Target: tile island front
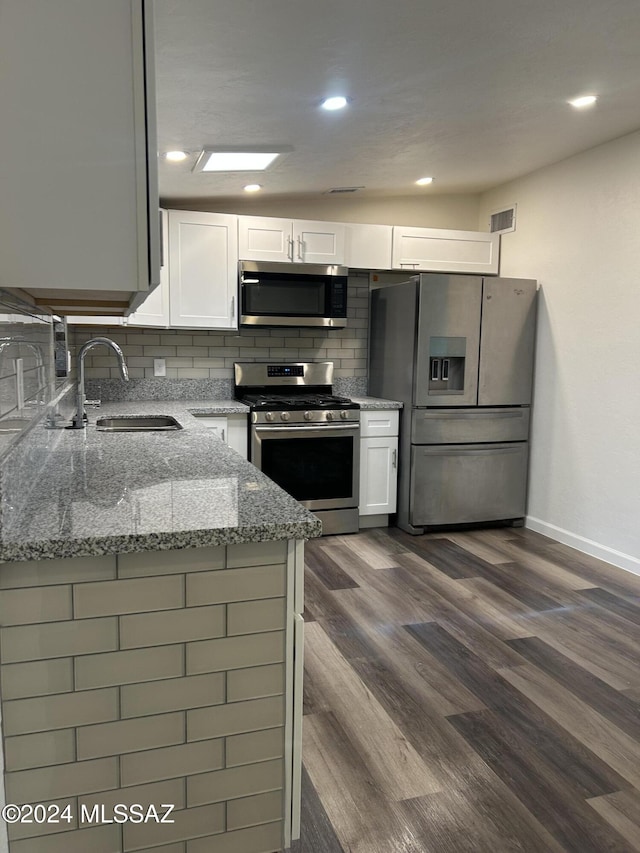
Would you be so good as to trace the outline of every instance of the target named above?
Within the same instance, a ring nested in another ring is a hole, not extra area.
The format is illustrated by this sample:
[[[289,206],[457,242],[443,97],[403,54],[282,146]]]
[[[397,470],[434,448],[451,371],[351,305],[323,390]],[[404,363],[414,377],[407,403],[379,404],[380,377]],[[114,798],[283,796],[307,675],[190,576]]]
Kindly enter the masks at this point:
[[[190,414],[187,402],[104,405],[100,414],[173,414],[184,428],[172,433],[98,433],[92,412],[87,430],[75,432],[34,427],[3,467],[0,563],[0,653],[5,801],[19,806],[43,804],[46,821],[4,823],[9,853],[119,853],[154,850],[158,853],[269,853],[287,848],[298,831],[302,663],[303,541],[321,533],[318,520],[214,436]],[[162,804],[174,806],[165,823],[153,816],[167,812]]]

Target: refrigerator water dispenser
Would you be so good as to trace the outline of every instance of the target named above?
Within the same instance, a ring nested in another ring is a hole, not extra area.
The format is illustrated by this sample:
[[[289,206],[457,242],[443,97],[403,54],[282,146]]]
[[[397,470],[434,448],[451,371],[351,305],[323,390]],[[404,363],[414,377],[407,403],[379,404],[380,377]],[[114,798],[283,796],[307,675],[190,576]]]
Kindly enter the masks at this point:
[[[429,394],[462,394],[464,390],[466,338],[454,337],[430,337],[429,375]]]

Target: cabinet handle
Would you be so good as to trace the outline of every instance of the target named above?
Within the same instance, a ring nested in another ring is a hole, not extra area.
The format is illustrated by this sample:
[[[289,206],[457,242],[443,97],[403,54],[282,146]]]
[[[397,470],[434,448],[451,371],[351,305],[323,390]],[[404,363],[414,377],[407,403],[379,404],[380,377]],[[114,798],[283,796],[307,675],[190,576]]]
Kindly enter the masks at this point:
[[[393,449],[392,460],[392,466],[394,469],[397,468],[397,449]]]
[[[235,296],[232,296],[231,301],[230,312],[230,316],[231,320],[235,320]]]
[[[287,256],[291,262],[294,260],[294,242],[290,235],[287,239]]]
[[[226,443],[225,430],[226,429],[222,428],[221,435],[223,443]]]
[[[298,247],[298,257],[300,261],[304,260],[305,246],[305,244],[301,237],[297,237]]]

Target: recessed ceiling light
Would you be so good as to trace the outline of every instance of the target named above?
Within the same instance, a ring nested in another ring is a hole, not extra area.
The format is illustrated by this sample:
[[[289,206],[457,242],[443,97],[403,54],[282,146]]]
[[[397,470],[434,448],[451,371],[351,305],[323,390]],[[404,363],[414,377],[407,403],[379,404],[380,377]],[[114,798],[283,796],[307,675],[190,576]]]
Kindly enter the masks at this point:
[[[433,177],[424,177],[422,178],[417,180],[416,183],[417,185],[422,186],[430,184],[434,181]]]
[[[185,151],[179,150],[173,150],[165,153],[165,159],[171,162],[180,162],[186,159],[188,155]]]
[[[262,188],[260,184],[249,184],[243,187],[245,191],[250,193],[259,191]]]
[[[593,95],[587,95],[573,99],[568,101],[569,104],[575,108],[582,108],[590,106],[594,104],[597,100],[597,96]]]
[[[324,99],[321,103],[322,108],[329,111],[333,111],[342,109],[347,106],[348,100],[345,96],[334,96]]]
[[[204,148],[193,168],[193,171],[214,172],[225,171],[229,172],[236,171],[262,171],[269,167],[279,155],[292,149],[287,146],[267,147],[242,147],[231,146],[227,147],[210,147]]]

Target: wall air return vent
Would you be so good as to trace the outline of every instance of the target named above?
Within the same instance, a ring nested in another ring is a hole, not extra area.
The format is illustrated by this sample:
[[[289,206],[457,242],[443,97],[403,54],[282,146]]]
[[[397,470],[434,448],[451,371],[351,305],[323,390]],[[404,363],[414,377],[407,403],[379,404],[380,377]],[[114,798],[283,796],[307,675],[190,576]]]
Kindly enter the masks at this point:
[[[506,208],[491,212],[490,217],[490,231],[493,233],[500,233],[500,234],[512,232],[516,230],[516,215],[517,205],[513,204]]]

